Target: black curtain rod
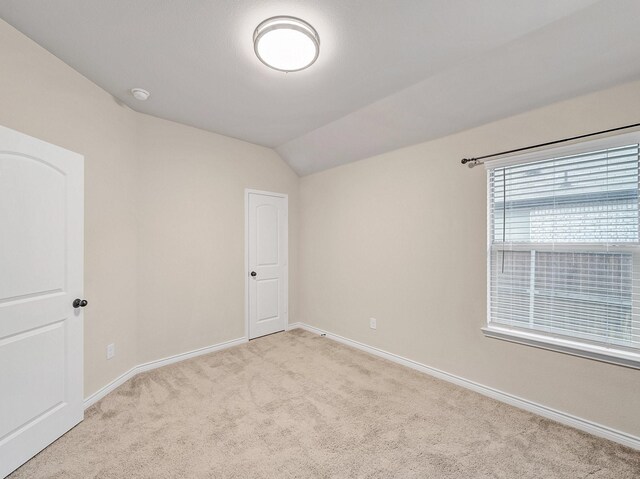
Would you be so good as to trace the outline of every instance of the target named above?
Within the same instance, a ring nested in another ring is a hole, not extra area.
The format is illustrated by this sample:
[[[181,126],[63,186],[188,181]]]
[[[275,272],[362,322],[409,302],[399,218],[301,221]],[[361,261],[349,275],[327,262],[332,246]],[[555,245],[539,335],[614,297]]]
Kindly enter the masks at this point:
[[[498,156],[524,151],[541,147],[548,146],[570,141],[589,137],[617,131],[636,127],[640,127],[640,123],[639,123],[629,125],[596,132],[562,139],[520,148],[505,151],[473,158],[465,158],[461,160],[461,164],[471,163],[470,167],[474,166],[482,160]]]

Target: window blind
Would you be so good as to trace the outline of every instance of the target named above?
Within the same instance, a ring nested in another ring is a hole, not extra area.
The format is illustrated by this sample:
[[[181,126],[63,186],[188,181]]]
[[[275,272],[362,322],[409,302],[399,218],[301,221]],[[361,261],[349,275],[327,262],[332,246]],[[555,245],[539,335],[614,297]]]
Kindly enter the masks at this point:
[[[618,348],[640,350],[639,284],[640,274],[638,186],[639,178],[639,149],[637,143],[590,152],[489,169],[489,323],[510,329],[530,331]]]

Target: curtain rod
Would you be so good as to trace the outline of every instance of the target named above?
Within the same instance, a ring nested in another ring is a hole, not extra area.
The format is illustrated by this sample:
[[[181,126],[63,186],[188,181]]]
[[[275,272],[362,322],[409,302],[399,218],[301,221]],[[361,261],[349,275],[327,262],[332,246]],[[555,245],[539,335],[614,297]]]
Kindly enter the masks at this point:
[[[636,123],[629,125],[600,131],[592,133],[575,136],[562,139],[534,145],[510,150],[472,158],[465,158],[461,160],[461,164],[468,164],[469,168],[472,168],[477,165],[483,164],[485,159],[528,150],[557,144],[570,141],[589,137],[617,131],[636,127],[640,127],[640,123]]]

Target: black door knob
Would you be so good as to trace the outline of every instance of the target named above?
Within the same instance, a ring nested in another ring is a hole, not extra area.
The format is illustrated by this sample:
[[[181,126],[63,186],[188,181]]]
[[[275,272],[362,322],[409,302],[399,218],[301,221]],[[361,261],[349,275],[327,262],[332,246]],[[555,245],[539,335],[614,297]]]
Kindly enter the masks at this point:
[[[254,271],[253,271],[249,274],[253,277],[257,276],[257,273]]]
[[[76,308],[82,307],[83,309],[86,305],[87,307],[88,302],[87,301],[83,299],[84,300],[79,299],[75,299],[73,302],[73,307]]]

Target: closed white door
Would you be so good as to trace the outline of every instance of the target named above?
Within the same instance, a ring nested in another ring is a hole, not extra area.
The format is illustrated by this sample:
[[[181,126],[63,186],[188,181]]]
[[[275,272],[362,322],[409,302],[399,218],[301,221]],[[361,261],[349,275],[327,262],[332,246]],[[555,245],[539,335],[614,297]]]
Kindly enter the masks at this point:
[[[83,157],[79,155],[4,127],[0,127],[0,477],[7,475],[83,419],[83,337],[82,308],[72,306],[75,299],[83,299]]]
[[[247,191],[247,262],[249,339],[284,330],[288,321],[288,243],[287,239],[288,229],[287,196],[273,193]]]

